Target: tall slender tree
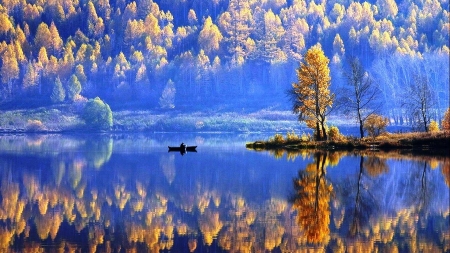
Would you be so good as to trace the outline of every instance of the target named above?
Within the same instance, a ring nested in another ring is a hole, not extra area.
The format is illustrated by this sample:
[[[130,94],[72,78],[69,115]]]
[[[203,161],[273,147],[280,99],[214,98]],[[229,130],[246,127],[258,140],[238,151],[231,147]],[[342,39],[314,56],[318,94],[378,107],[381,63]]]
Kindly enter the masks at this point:
[[[380,92],[378,88],[374,84],[372,79],[357,58],[350,58],[348,62],[348,70],[344,74],[347,80],[347,84],[343,88],[341,93],[340,103],[345,106],[345,112],[355,114],[355,117],[359,125],[360,137],[364,138],[364,124],[365,120],[382,106],[378,101],[378,95]]]
[[[417,127],[427,132],[429,131],[429,125],[431,118],[432,109],[435,104],[435,100],[429,84],[427,79],[424,75],[417,74],[413,75],[413,79],[407,88],[405,93],[403,105],[410,113],[415,122]]]
[[[308,127],[315,129],[315,140],[327,140],[326,125],[326,119],[331,111],[332,106],[335,96],[329,89],[331,79],[329,67],[328,66],[329,60],[325,55],[319,43],[309,49],[306,53],[297,71],[298,83],[293,83],[290,93],[293,104],[292,112],[298,115],[299,121],[304,121]]]

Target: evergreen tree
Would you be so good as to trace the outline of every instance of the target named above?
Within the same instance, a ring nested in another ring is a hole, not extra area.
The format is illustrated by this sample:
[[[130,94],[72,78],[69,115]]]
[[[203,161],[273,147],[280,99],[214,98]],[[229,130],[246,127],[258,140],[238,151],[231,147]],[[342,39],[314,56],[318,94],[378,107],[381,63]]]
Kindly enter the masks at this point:
[[[67,96],[70,101],[74,101],[78,94],[79,95],[80,93],[82,88],[80,83],[76,75],[74,73],[70,78],[67,85]]]
[[[65,91],[63,87],[59,77],[57,77],[54,83],[54,84],[51,96],[51,101],[54,103],[59,103],[64,101],[66,94],[65,96]]]

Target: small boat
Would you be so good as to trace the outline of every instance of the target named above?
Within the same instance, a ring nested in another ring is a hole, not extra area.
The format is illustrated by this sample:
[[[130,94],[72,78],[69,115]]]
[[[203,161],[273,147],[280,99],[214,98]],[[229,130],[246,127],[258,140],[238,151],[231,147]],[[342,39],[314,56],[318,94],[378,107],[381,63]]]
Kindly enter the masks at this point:
[[[187,146],[183,148],[179,146],[175,146],[175,147],[168,146],[169,151],[181,151],[181,152],[185,151],[192,152],[196,152],[196,150],[197,146]]]

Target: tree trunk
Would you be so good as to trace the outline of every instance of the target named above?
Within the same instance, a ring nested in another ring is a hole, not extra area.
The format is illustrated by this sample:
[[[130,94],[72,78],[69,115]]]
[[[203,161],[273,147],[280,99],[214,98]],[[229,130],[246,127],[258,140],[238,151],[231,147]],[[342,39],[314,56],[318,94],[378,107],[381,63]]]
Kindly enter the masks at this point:
[[[326,128],[323,120],[321,123],[321,126],[323,134],[323,139],[321,140],[325,140],[326,142],[327,138]]]
[[[320,133],[320,127],[318,121],[316,124],[316,138],[314,138],[318,141],[322,140],[322,135]]]

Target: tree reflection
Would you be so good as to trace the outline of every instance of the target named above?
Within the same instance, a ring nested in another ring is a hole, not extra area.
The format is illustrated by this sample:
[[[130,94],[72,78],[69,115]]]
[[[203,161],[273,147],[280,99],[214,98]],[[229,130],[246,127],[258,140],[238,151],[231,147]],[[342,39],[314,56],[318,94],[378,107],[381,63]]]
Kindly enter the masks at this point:
[[[441,192],[443,188],[448,191],[441,174],[448,175],[448,160],[438,158],[403,158],[391,162],[384,153],[365,153],[362,157],[348,156],[344,153],[328,152],[309,153],[303,150],[297,154],[292,151],[286,152],[286,159],[292,160],[301,156],[312,160],[293,182],[296,192],[292,207],[286,199],[272,193],[268,197],[258,192],[254,195],[236,188],[243,182],[230,182],[223,187],[219,179],[209,180],[210,174],[194,174],[185,182],[180,180],[185,174],[175,175],[175,162],[172,155],[165,155],[154,162],[161,169],[151,173],[131,169],[148,163],[150,159],[113,161],[107,164],[109,169],[96,170],[93,162],[81,153],[63,152],[45,158],[39,157],[39,166],[29,163],[19,163],[0,153],[0,252],[20,251],[25,252],[157,252],[161,250],[176,252],[212,251],[247,252],[373,252],[413,252],[428,251],[447,252],[450,235],[448,223],[449,209],[440,205],[448,203],[439,198],[449,195]],[[269,174],[258,182],[263,190],[268,188],[265,180],[274,174]],[[291,179],[292,171],[286,171],[288,183]],[[433,235],[423,236],[433,229]],[[85,142],[78,146],[84,149]],[[287,185],[289,191],[293,185]],[[334,226],[329,223],[334,219]]]
[[[86,158],[88,166],[92,166],[97,169],[100,169],[103,165],[103,164],[109,160],[112,154],[113,148],[113,139],[109,136],[101,136],[94,139],[87,139],[85,146],[87,151],[86,154]]]
[[[387,164],[385,159],[378,157],[374,155],[369,155],[361,165],[360,163],[360,168],[364,167],[369,175],[373,177],[375,177],[384,173],[386,173],[390,170]],[[361,162],[364,158],[363,155],[362,157],[361,155]],[[360,175],[362,173],[361,169],[360,171]]]
[[[449,187],[450,187],[450,158],[445,158],[445,159],[443,163],[441,171],[444,177],[446,185]]]
[[[299,176],[294,181],[295,194],[293,204],[293,206],[298,212],[297,220],[303,235],[308,243],[319,244],[326,244],[329,239],[330,229],[329,230],[330,216],[330,207],[329,205],[330,199],[333,189],[332,185],[325,178],[326,173],[327,153],[317,152],[314,156],[314,162],[307,165],[305,170],[299,171]]]
[[[365,162],[365,157],[361,155],[359,165],[359,170],[358,177],[355,190],[349,189],[350,192],[356,192],[353,208],[353,216],[352,221],[350,225],[349,232],[350,237],[359,237],[362,231],[362,227],[367,223],[371,213],[375,210],[377,206],[373,200],[372,196],[367,190],[367,188],[363,184],[363,172],[365,167],[367,173],[373,177],[383,172],[388,170],[386,163],[379,158],[373,156],[369,156]],[[364,195],[363,190],[366,190],[365,194]]]

